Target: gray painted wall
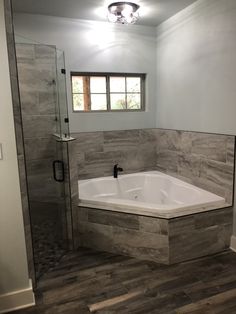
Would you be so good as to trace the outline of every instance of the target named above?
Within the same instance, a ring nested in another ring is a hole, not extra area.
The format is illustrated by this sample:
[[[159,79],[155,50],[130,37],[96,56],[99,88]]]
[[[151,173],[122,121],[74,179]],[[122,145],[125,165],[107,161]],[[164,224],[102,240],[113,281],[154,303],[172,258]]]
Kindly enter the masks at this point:
[[[236,94],[235,84],[236,80],[236,60],[235,56],[236,46],[236,0],[200,0],[164,23],[158,28],[157,55],[157,123],[158,127],[186,130],[228,134],[236,135],[236,108],[235,104]]]
[[[0,76],[0,142],[3,148],[3,160],[0,160],[0,175],[1,179],[0,184],[0,271],[1,275],[0,286],[0,296],[7,293],[12,293],[18,290],[23,290],[29,288],[29,283],[27,263],[26,250],[22,211],[20,190],[18,169],[13,114],[8,61],[5,24],[4,17],[3,0],[0,0],[0,69],[1,67]],[[0,310],[2,309],[0,305]]]
[[[157,126],[165,128],[231,134],[236,134],[236,74],[236,60],[235,56],[236,46],[236,0],[200,0],[194,4],[162,24],[158,29],[157,54]],[[236,214],[235,217],[235,229],[234,233],[236,236]]]
[[[156,30],[154,27],[137,26],[128,27],[121,25],[114,25],[100,22],[76,20],[55,17],[20,14],[16,14],[14,20],[16,34],[29,38],[44,44],[56,45],[56,47],[65,51],[66,59],[68,97],[71,132],[80,132],[127,129],[144,128],[148,128],[155,127],[156,103]],[[70,81],[70,71],[114,72],[147,73],[146,111],[133,113],[72,113],[72,107]]]

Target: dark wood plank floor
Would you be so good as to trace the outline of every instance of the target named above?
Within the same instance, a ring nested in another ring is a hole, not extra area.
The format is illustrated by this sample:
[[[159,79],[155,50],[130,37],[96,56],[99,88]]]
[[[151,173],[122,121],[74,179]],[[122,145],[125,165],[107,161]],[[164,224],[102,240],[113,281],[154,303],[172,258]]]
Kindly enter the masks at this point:
[[[86,314],[90,313],[107,314],[124,313],[147,314],[186,314],[236,314],[236,254],[230,251],[216,255],[192,261],[170,266],[159,265],[152,262],[142,261],[131,258],[103,252],[98,252],[88,249],[81,249],[77,252],[71,252],[64,256],[56,268],[41,279],[37,292],[37,306],[19,311],[13,313],[18,314]]]

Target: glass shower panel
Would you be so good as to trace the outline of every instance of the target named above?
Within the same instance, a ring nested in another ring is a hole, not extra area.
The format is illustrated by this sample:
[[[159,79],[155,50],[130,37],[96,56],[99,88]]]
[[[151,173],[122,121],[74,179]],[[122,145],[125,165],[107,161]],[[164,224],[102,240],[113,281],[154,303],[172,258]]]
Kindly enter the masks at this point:
[[[66,79],[65,63],[64,52],[58,49],[56,49],[56,57],[57,79],[57,116],[58,120],[57,121],[57,132],[61,139],[66,139],[70,138],[69,126],[68,111],[67,100]]]
[[[58,53],[55,46],[40,44],[16,35],[16,52],[21,105],[21,110],[23,129],[23,136],[25,151],[26,170],[32,233],[35,270],[37,279],[55,266],[60,258],[69,247],[68,234],[68,216],[66,192],[68,189],[69,181],[64,179],[66,166],[68,163],[68,154],[65,153],[65,145],[59,136],[55,136],[55,133],[64,134],[69,134],[69,124],[64,119],[68,117],[67,112],[67,105],[65,91],[65,78],[63,74],[59,75],[58,70],[62,63],[58,62]],[[65,58],[59,59],[63,62]],[[60,53],[61,58],[64,53]]]

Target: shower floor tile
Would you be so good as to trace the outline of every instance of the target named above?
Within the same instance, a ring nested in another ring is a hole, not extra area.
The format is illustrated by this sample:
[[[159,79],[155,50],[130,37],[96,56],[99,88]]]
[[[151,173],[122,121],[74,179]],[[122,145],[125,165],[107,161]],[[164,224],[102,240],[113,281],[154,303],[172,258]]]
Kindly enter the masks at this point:
[[[61,258],[65,253],[66,251],[64,247],[62,239],[61,239],[59,230],[56,230],[54,221],[44,221],[46,222],[41,222],[37,224],[34,223],[32,226],[33,243],[34,259],[35,270],[36,280],[39,280],[43,275],[49,271],[53,270],[54,268],[59,262]]]

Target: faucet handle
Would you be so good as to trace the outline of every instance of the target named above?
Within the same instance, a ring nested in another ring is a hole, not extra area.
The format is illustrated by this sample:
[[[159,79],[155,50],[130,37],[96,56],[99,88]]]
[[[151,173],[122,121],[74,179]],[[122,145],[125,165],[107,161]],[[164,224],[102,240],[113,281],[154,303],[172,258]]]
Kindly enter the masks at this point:
[[[118,177],[118,172],[121,171],[119,172],[123,171],[123,168],[119,167],[118,164],[115,164],[113,168],[113,177],[116,178]]]

